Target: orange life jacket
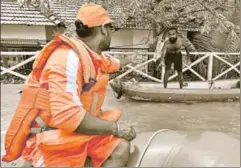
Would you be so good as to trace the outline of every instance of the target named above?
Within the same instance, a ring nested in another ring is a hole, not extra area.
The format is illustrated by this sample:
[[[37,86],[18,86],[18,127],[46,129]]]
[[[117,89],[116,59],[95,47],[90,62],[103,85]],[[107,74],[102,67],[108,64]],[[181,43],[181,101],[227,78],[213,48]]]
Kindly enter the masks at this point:
[[[99,112],[105,96],[105,90],[107,83],[108,85],[109,76],[106,74],[99,73],[97,65],[99,65],[93,62],[91,57],[86,46],[79,40],[62,35],[58,35],[49,43],[36,55],[36,59],[33,65],[33,70],[29,76],[24,86],[22,95],[13,118],[7,131],[5,139],[5,146],[6,154],[2,160],[6,162],[10,162],[19,158],[25,146],[30,133],[31,128],[35,124],[36,126],[35,120],[43,111],[49,113],[50,113],[49,95],[47,89],[40,87],[39,79],[41,75],[42,71],[51,55],[58,47],[64,44],[70,46],[79,56],[80,62],[83,69],[83,73],[84,83],[88,83],[90,78],[98,79],[93,87],[89,91],[81,93],[80,99],[83,103],[83,107],[86,111],[91,113],[96,116]]]

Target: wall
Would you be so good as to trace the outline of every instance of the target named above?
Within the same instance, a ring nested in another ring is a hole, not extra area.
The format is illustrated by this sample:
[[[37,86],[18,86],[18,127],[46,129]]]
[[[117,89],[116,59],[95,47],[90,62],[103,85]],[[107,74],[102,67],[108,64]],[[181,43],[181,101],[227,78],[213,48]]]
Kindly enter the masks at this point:
[[[145,44],[134,46],[132,45],[143,43],[145,43],[148,36],[149,30],[139,29],[121,29],[117,31],[113,34],[113,35],[111,43],[111,47],[120,48],[145,48],[149,47]],[[52,27],[46,26],[46,38],[48,41],[52,39],[54,33],[61,33],[65,30],[62,28]],[[152,37],[151,35],[150,33],[150,37]]]
[[[150,32],[149,30],[141,29],[121,29],[117,31],[113,35],[111,43],[111,47],[129,48],[146,48],[149,46],[146,44],[138,45],[134,45],[136,44],[145,43],[148,38],[149,32]],[[151,32],[149,37],[153,37],[152,36]]]
[[[53,36],[53,32],[61,32],[64,30],[57,30],[56,27],[52,27],[36,26],[16,25],[1,25],[1,38],[12,38],[29,39],[50,40]],[[114,33],[111,43],[111,47],[126,48],[148,48],[147,44],[138,45],[134,46],[132,45],[143,43],[145,43],[148,38],[149,37],[147,36],[152,37],[151,33],[149,34],[150,30],[140,29],[121,29]]]
[[[58,28],[57,26],[46,26],[46,40],[48,41],[52,40],[52,39],[56,33],[61,34],[64,32],[65,28],[61,27],[62,28]]]
[[[45,27],[43,26],[35,26],[17,25],[1,25],[1,38],[11,38],[28,39],[33,39],[46,40],[46,36]]]

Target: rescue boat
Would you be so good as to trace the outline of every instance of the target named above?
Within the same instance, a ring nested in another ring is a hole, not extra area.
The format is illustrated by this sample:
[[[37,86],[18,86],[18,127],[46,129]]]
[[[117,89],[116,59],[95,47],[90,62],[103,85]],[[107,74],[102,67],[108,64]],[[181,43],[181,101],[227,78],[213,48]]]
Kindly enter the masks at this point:
[[[163,84],[159,83],[147,82],[138,82],[134,81],[122,82],[115,82],[109,83],[114,92],[115,97],[118,99],[122,96],[124,96],[135,100],[142,101],[168,102],[187,102],[191,101],[196,102],[200,102],[223,101],[230,101],[239,100],[240,96],[240,79],[234,80],[225,80],[206,82],[207,81],[201,82],[192,82],[184,83],[183,89],[179,89],[179,83],[175,82],[169,83],[166,89],[164,89]]]

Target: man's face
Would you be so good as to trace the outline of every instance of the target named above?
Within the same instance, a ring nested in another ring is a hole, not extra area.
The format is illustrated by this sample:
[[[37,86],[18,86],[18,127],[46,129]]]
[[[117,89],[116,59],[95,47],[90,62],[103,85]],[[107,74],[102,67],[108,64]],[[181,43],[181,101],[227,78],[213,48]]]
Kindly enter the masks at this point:
[[[106,25],[104,28],[106,33],[104,33],[103,38],[103,40],[101,44],[101,47],[103,51],[109,49],[111,42],[111,40],[112,36],[116,29],[110,24]]]
[[[177,34],[176,30],[170,30],[169,33],[169,40],[171,43],[175,43],[177,39]]]

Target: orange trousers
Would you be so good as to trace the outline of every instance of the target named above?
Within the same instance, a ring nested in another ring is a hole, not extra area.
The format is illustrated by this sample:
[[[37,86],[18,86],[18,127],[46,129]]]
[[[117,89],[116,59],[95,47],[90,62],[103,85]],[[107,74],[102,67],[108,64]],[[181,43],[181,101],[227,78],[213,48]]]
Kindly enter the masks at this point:
[[[119,138],[112,135],[91,135],[93,136],[71,133],[67,133],[57,129],[48,131],[35,135],[27,140],[26,146],[21,156],[27,161],[32,161],[33,167],[83,167],[87,156],[91,158],[92,162],[92,166],[96,167],[100,167],[107,159],[119,144],[123,140]],[[100,118],[112,121],[117,121],[120,117],[122,111],[117,110],[113,111],[107,111],[102,114]]]

